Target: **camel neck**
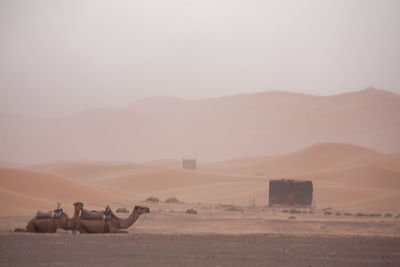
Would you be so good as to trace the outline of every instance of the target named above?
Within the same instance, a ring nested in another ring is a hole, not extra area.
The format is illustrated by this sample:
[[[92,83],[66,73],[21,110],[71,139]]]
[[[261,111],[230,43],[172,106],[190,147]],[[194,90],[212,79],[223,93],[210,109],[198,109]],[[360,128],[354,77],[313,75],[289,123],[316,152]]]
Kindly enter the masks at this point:
[[[77,225],[79,217],[80,210],[78,209],[76,210],[75,210],[74,214],[71,220],[68,221],[68,229],[72,229],[73,231]]]
[[[130,215],[128,218],[124,219],[119,219],[120,228],[123,229],[125,229],[129,227],[139,218],[140,214],[135,209]]]

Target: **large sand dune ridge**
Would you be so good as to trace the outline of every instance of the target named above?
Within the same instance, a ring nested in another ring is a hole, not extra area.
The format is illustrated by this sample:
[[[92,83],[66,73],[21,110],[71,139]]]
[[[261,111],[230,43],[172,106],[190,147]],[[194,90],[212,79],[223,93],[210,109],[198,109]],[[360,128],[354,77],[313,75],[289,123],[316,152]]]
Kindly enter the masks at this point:
[[[151,98],[136,102],[130,106],[122,109],[98,109],[60,118],[41,118],[14,115],[0,114],[0,124],[3,128],[0,132],[0,160],[19,162],[46,162],[54,160],[85,160],[145,162],[160,159],[173,159],[185,157],[195,157],[202,160],[215,161],[243,157],[254,157],[268,155],[284,155],[319,142],[340,142],[361,145],[386,153],[398,153],[400,149],[398,138],[400,132],[400,96],[386,91],[370,88],[362,91],[330,96],[317,96],[284,92],[265,92],[254,94],[246,94],[199,100],[184,100],[165,97]]]
[[[3,203],[9,203],[2,208],[4,213],[17,214],[24,213],[35,208],[44,208],[52,203],[62,202],[69,206],[75,201],[84,201],[91,205],[99,207],[114,203],[129,206],[139,203],[150,196],[160,197],[160,201],[173,196],[187,203],[196,203],[215,204],[222,203],[246,206],[255,200],[258,205],[268,205],[268,179],[292,178],[312,180],[314,184],[314,205],[322,207],[326,205],[351,208],[396,208],[400,200],[400,160],[396,157],[358,146],[339,143],[320,143],[299,151],[282,156],[238,159],[234,160],[210,163],[199,162],[197,171],[182,170],[179,161],[168,160],[152,162],[144,164],[135,164],[127,162],[93,162],[89,161],[57,162],[36,165],[24,166],[18,169],[8,168],[0,168],[0,193]]]

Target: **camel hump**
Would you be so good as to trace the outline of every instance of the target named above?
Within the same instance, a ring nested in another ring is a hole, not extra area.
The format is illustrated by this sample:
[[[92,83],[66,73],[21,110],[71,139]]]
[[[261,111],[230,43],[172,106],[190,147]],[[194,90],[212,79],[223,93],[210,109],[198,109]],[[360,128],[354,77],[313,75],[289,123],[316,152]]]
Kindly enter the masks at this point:
[[[51,218],[52,214],[52,212],[50,211],[46,212],[38,210],[36,214],[35,218],[41,219],[42,218]]]
[[[91,211],[83,209],[81,214],[81,218],[83,219],[94,220],[102,220],[104,217],[104,211]]]

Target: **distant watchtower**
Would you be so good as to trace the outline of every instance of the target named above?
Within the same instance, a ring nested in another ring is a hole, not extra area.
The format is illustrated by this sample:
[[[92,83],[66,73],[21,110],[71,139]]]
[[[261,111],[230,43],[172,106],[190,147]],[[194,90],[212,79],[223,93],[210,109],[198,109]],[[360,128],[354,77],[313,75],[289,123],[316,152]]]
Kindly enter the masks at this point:
[[[197,159],[183,159],[182,162],[183,169],[190,170],[196,170],[197,165],[196,160]]]

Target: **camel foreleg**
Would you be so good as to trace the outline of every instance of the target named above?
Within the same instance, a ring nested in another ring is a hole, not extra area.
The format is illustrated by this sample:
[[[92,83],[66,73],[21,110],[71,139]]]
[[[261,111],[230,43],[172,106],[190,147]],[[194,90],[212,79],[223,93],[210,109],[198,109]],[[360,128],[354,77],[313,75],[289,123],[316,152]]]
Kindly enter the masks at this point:
[[[37,230],[34,224],[34,219],[33,219],[30,221],[29,222],[26,228],[26,232],[37,232]]]
[[[88,233],[88,232],[84,227],[82,224],[83,223],[79,223],[75,229],[73,229],[80,232],[78,233]]]

